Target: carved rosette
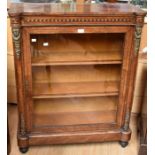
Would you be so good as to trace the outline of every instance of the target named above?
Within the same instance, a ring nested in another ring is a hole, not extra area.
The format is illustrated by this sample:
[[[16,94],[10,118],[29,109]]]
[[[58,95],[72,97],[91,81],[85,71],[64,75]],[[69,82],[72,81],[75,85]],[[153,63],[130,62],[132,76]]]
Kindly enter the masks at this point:
[[[20,28],[13,28],[12,31],[13,37],[13,41],[15,50],[16,58],[19,59],[20,59],[21,51],[21,32]]]
[[[134,49],[136,56],[138,54],[140,45],[141,35],[142,30],[142,26],[136,26],[135,33],[135,49]]]

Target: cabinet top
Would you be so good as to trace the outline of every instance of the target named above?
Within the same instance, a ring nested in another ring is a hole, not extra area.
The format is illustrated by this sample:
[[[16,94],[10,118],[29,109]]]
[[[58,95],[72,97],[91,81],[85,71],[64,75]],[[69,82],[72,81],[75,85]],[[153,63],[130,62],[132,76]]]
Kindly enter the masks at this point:
[[[10,7],[9,8],[9,15],[11,18],[11,23],[12,27],[25,26],[37,26],[64,25],[71,25],[69,26],[76,25],[127,25],[125,26],[134,25],[138,25],[142,26],[144,22],[144,17],[146,14],[146,12],[137,7],[130,4],[113,3],[109,3],[103,2],[105,3],[91,4],[82,4],[72,3],[68,4],[56,3],[11,3]]]
[[[80,4],[72,3],[68,4],[58,3],[14,3],[14,2],[10,4],[9,9],[9,14],[10,16],[27,15],[91,15],[89,16],[98,15],[132,15],[130,14],[145,16],[146,14],[146,12],[135,6],[130,4],[114,3],[107,3],[107,2],[95,4]]]

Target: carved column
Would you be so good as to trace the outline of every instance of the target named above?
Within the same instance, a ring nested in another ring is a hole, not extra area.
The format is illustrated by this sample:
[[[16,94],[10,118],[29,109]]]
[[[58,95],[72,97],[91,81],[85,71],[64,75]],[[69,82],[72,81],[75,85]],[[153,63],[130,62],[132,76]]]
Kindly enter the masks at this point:
[[[25,110],[24,95],[24,88],[23,83],[24,79],[23,70],[22,53],[22,47],[21,49],[22,41],[22,35],[21,20],[19,15],[12,15],[10,19],[11,19],[12,30],[12,34],[14,50],[15,68],[16,72],[16,76],[17,94],[18,106],[19,116],[18,114],[19,118],[18,139],[18,144],[20,148],[26,150],[28,146],[28,137],[26,131],[26,126],[25,115],[24,108]]]

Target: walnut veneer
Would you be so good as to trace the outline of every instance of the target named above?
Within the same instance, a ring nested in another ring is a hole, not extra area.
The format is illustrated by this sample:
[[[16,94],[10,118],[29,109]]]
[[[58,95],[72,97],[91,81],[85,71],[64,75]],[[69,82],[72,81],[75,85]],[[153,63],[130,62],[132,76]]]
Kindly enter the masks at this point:
[[[132,105],[136,68],[141,34],[145,13],[140,9],[132,5],[115,3],[85,4],[75,4],[77,3],[68,4],[32,3],[11,3],[9,11],[11,22],[13,37],[17,87],[19,120],[18,143],[19,147],[22,152],[26,152],[29,146],[38,145],[76,143],[96,142],[111,141],[119,141],[124,148],[130,139],[131,133],[129,126],[130,114]]]

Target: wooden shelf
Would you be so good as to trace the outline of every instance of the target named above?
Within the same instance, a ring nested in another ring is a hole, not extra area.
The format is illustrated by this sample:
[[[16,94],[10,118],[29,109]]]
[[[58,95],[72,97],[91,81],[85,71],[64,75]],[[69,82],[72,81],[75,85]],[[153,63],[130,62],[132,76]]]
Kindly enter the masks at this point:
[[[31,98],[36,99],[41,99],[56,98],[71,98],[86,97],[95,97],[110,96],[117,96],[120,94],[117,92],[113,92],[115,93],[110,92],[112,93],[108,92],[110,93],[97,93],[83,94],[67,94],[53,95],[36,95]]]
[[[122,61],[121,52],[117,51],[111,51],[110,53],[108,52],[70,52],[64,53],[66,52],[59,53],[61,52],[51,52],[49,55],[49,53],[42,56],[34,57],[32,59],[32,66],[36,66],[59,65],[80,65],[97,64],[122,64]]]
[[[107,96],[118,95],[119,87],[119,82],[117,81],[112,81],[108,82],[102,81],[104,82],[81,82],[55,83],[34,83],[33,86],[33,98],[53,98],[70,97],[74,97],[95,96]]]
[[[84,62],[80,61],[82,62],[78,61],[80,62],[57,62],[49,63],[51,62],[47,63],[32,63],[32,66],[37,66],[35,67],[40,66],[58,66],[73,65],[93,65],[91,64],[98,65],[102,64],[100,65],[105,64],[122,64],[122,61],[118,61],[120,60],[116,61],[100,61],[96,62],[98,61]]]

